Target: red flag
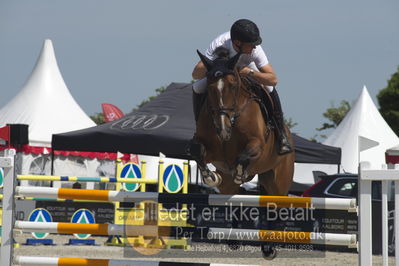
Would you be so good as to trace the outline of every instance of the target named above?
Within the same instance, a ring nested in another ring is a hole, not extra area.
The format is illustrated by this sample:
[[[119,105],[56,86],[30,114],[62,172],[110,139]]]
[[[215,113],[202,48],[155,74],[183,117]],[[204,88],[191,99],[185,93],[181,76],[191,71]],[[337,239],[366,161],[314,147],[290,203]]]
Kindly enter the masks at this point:
[[[118,119],[123,117],[124,115],[122,111],[117,107],[116,106],[111,104],[103,103],[102,106],[103,113],[105,121],[106,122],[110,122]]]
[[[10,126],[6,125],[8,126],[5,126],[1,128],[0,129],[0,139],[4,140],[8,142],[10,141]]]
[[[119,153],[118,151],[118,159],[120,159],[124,164],[128,163],[132,163],[139,164],[139,162],[138,155],[134,154]]]
[[[138,155],[134,154],[130,154],[130,162],[132,162],[138,164],[139,164]]]

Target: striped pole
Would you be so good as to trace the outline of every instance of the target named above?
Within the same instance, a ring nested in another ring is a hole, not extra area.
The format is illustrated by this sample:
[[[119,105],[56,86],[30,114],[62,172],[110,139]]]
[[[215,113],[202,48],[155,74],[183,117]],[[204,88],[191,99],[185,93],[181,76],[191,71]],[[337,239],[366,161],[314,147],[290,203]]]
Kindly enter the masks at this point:
[[[204,263],[171,262],[149,261],[120,260],[98,259],[65,258],[41,257],[19,256],[15,258],[15,263],[24,266],[89,266],[231,266],[231,264]],[[256,266],[254,265],[236,265],[239,266]]]
[[[159,180],[153,179],[128,178],[110,177],[89,177],[67,176],[53,176],[33,175],[18,175],[17,179],[19,180],[40,181],[58,181],[81,182],[88,182],[111,183],[138,183],[153,184],[157,184]]]
[[[35,201],[49,201],[66,202],[103,202],[105,201],[93,200],[80,200],[62,199],[46,198],[42,198],[24,197],[16,197],[19,199]],[[3,196],[1,193],[0,195],[0,200],[4,199],[3,198]]]
[[[326,245],[333,245],[355,247],[357,242],[356,234],[345,234],[325,233],[282,231],[247,229],[225,228],[193,227],[185,227],[141,225],[126,225],[104,224],[63,223],[49,222],[42,223],[38,222],[17,221],[14,228],[27,232],[41,232],[67,234],[77,234],[110,235],[121,235],[125,237],[135,236],[154,237],[171,237],[175,238],[188,237],[193,240],[220,240],[257,241],[284,243],[296,243]]]
[[[35,197],[43,198],[64,199],[93,200],[120,202],[131,202],[152,201],[165,204],[177,203],[184,204],[195,204],[211,206],[221,206],[225,205],[232,206],[255,207],[272,207],[329,209],[339,210],[356,211],[356,199],[324,198],[300,197],[272,196],[242,195],[226,195],[212,194],[208,195],[202,194],[182,194],[178,193],[174,194],[167,193],[145,192],[133,192],[119,191],[97,190],[74,189],[58,188],[28,187],[16,187],[16,196]]]

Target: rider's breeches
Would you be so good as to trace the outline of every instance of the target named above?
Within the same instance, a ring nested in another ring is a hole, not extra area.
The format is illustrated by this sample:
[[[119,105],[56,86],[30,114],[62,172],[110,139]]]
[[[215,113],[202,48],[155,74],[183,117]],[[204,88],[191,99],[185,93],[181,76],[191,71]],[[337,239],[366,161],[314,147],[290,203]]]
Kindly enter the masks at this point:
[[[207,84],[207,79],[205,76],[205,78],[198,80],[197,81],[193,83],[193,87],[192,87],[194,92],[198,94],[202,94],[206,92]]]

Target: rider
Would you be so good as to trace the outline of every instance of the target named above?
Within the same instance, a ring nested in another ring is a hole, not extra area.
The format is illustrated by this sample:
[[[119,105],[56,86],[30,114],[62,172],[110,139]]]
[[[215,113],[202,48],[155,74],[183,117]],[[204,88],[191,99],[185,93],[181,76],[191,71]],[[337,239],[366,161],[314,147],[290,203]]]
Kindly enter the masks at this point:
[[[279,143],[278,154],[284,154],[292,152],[292,148],[284,129],[284,123],[283,114],[279,97],[275,87],[277,83],[277,78],[274,70],[269,62],[265,53],[260,45],[262,41],[257,25],[253,22],[247,19],[240,19],[233,23],[230,31],[222,34],[212,41],[209,47],[206,51],[205,56],[212,60],[215,59],[214,51],[221,46],[229,50],[231,58],[239,52],[242,54],[236,66],[238,67],[240,75],[248,78],[258,83],[263,89],[268,91],[274,103],[273,117]],[[206,75],[207,69],[201,60],[195,67],[192,74],[193,78],[199,80],[193,84],[193,103],[195,118],[197,122],[203,101],[203,95],[206,90]],[[263,92],[262,101],[266,98],[265,92]]]

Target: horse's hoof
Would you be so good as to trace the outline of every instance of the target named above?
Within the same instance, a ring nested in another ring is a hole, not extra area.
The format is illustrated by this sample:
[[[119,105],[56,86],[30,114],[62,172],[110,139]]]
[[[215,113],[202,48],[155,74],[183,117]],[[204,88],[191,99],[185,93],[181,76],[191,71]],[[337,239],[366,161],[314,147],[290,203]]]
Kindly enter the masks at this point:
[[[261,247],[262,255],[265,260],[272,260],[277,257],[277,252],[276,248],[268,245],[262,245]]]
[[[236,183],[236,184],[240,185],[244,183],[242,180],[242,179],[236,177],[235,179],[234,177],[234,183]]]
[[[213,172],[211,172],[212,176],[208,176],[204,177],[204,182],[209,186],[213,187],[217,187],[221,184],[222,180],[221,176],[217,173]]]
[[[232,175],[235,176],[234,180],[234,184],[235,183],[239,185],[243,184],[248,177],[248,173],[247,172],[241,164],[239,164],[236,169],[234,174]]]

